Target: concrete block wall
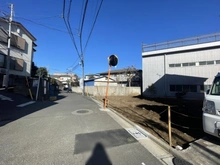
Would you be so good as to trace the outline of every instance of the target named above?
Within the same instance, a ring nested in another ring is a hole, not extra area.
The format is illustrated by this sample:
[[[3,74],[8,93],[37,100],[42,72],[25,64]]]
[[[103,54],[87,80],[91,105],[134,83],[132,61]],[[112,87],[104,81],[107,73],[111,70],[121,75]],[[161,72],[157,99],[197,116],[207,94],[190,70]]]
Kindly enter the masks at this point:
[[[140,87],[123,87],[119,86],[115,87],[114,86],[110,86],[108,89],[108,96],[119,96],[136,95],[140,95],[141,93],[141,91]],[[85,89],[85,93],[86,95],[101,96],[105,96],[106,94],[106,87],[102,86],[86,86]],[[82,93],[82,89],[79,87],[72,87],[72,91],[78,93]]]

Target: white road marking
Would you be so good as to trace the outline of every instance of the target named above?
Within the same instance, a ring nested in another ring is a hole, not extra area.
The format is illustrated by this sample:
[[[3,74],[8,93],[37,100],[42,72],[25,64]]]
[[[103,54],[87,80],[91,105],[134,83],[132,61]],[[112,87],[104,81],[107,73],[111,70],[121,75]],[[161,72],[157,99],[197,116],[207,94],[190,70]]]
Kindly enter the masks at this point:
[[[16,106],[18,107],[22,107],[35,103],[35,101],[29,101],[29,102],[18,105]]]
[[[10,98],[3,95],[0,95],[0,99],[2,100],[13,101],[15,101]]]

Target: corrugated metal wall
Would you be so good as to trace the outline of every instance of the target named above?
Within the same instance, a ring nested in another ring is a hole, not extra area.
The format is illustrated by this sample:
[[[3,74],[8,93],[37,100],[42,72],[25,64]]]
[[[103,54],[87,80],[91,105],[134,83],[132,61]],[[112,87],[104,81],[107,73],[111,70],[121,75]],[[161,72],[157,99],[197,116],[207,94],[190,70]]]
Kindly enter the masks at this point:
[[[143,89],[144,95],[149,96],[153,94],[148,92],[148,87],[153,83],[157,92],[154,96],[164,97],[165,96],[175,96],[175,92],[170,92],[170,85],[197,85],[197,92],[187,92],[187,97],[199,98],[203,98],[203,92],[201,92],[202,88],[200,85],[210,85],[212,82],[214,77],[220,70],[220,66],[219,62],[220,58],[220,44],[218,47],[206,48],[199,49],[195,50],[186,50],[175,52],[170,53],[166,51],[166,54],[161,53],[157,55],[144,56],[142,59],[143,73]],[[188,64],[186,63],[191,63],[192,66],[184,66]],[[205,64],[204,66],[204,62],[208,62]]]

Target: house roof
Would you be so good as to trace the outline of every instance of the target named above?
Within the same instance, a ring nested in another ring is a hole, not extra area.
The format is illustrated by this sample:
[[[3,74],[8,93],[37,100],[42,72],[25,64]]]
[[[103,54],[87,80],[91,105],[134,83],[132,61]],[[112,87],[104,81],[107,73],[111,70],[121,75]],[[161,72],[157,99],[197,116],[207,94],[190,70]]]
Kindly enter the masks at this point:
[[[106,76],[102,76],[102,77],[90,79],[88,80],[84,80],[84,82],[94,81],[102,78],[108,78]],[[114,79],[110,78],[108,79],[115,81]]]
[[[33,41],[36,41],[36,38],[24,27],[21,23],[14,21],[12,21],[12,25],[15,25],[22,29]],[[4,22],[8,23],[8,20],[4,18],[0,17],[0,22]]]
[[[54,78],[65,77],[72,77],[69,75],[49,75]]]
[[[117,70],[112,70],[110,73],[112,74],[123,73],[128,72],[128,69],[119,69]],[[138,72],[143,70],[132,68],[131,67],[129,71],[132,72]],[[102,72],[98,74],[103,75],[109,74],[108,73],[108,72]]]

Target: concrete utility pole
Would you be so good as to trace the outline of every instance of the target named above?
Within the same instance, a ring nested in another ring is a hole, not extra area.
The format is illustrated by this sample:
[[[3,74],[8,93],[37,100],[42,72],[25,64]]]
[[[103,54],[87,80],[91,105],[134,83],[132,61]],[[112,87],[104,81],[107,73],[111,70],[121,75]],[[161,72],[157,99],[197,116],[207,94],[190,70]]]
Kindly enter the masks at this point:
[[[83,97],[85,95],[85,91],[84,78],[84,57],[82,53],[81,58],[82,72],[82,89],[83,87],[82,92]]]
[[[7,59],[6,74],[6,79],[5,83],[6,81],[5,87],[7,91],[8,89],[9,81],[9,77],[10,63],[10,50],[11,36],[11,26],[13,14],[13,4],[10,4],[10,11],[11,9],[9,20],[9,25],[8,40],[8,50]]]

